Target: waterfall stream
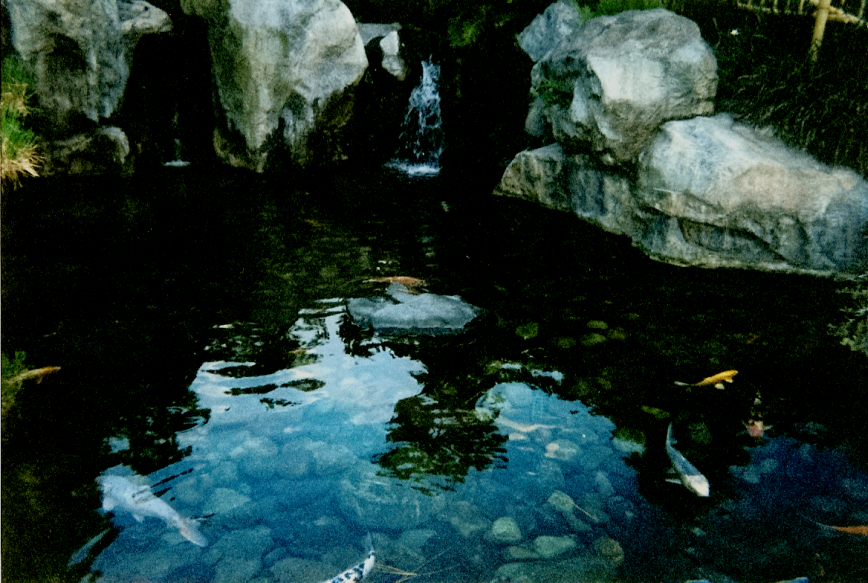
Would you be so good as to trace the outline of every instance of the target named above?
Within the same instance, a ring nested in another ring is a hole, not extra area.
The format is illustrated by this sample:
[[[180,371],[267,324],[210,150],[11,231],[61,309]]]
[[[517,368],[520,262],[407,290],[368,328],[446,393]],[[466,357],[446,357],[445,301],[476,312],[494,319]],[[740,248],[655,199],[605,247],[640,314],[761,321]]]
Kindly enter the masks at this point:
[[[437,175],[440,170],[439,160],[443,149],[443,137],[438,86],[440,67],[429,60],[422,62],[423,73],[420,83],[412,92],[410,96],[408,110],[402,125],[402,129],[395,157],[387,166],[400,170],[410,175]]]

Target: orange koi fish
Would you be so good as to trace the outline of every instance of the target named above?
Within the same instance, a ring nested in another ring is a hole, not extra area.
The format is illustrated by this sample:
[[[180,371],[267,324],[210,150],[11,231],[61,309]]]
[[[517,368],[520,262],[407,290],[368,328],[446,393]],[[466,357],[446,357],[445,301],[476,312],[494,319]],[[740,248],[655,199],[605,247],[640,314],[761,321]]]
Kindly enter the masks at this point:
[[[425,281],[417,278],[406,276],[390,276],[388,277],[382,277],[365,280],[368,283],[397,283],[405,286],[409,288],[427,285]]]
[[[60,367],[50,366],[52,367],[45,367],[26,371],[8,380],[9,383],[17,383],[26,380],[36,378],[37,384],[42,382],[45,375],[59,371]]]
[[[864,525],[852,526],[834,526],[825,524],[803,517],[807,520],[815,524],[824,530],[855,535],[868,536],[868,526]]]
[[[868,526],[864,525],[856,526],[842,526],[820,525],[825,526],[839,532],[850,534],[868,536]]]
[[[736,370],[727,370],[692,384],[675,381],[675,384],[679,386],[701,386],[714,385],[716,389],[724,389],[722,382],[733,383],[733,377],[739,372]]]

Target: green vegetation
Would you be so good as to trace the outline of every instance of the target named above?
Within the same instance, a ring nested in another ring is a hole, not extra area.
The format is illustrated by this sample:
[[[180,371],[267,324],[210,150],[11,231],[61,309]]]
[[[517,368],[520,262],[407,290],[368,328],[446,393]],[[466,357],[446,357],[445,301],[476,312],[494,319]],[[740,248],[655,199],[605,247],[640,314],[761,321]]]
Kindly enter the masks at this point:
[[[21,59],[13,55],[2,59],[2,97],[0,97],[0,181],[16,185],[22,175],[38,176],[36,168],[40,160],[36,146],[36,140],[32,131],[24,127],[24,118],[29,114],[27,88],[32,84],[32,80]]]
[[[832,326],[833,334],[839,337],[842,345],[848,346],[851,350],[864,353],[868,357],[868,281],[859,286],[843,290],[843,293],[847,293],[852,296],[853,306],[845,310],[846,316],[846,321],[838,326]]]
[[[578,0],[573,0],[576,5],[577,9],[584,19],[590,18],[603,15],[612,15],[631,10],[643,10],[667,7],[666,3],[661,0],[600,0],[596,5],[590,6],[578,4]]]
[[[572,100],[573,94],[572,90],[566,89],[562,87],[552,80],[547,79],[543,79],[540,83],[538,87],[532,90],[534,94],[538,96],[549,106],[557,105],[565,108],[569,107]]]
[[[14,403],[16,396],[22,385],[22,380],[13,380],[28,369],[24,363],[26,356],[26,352],[16,351],[12,359],[8,358],[5,354],[0,355],[0,367],[2,367],[2,416],[5,416]]]
[[[793,147],[805,150],[826,164],[849,166],[868,178],[868,82],[868,61],[865,57],[865,48],[868,44],[868,29],[849,24],[829,23],[818,61],[812,64],[809,52],[813,19],[794,16],[763,15],[734,9],[722,4],[696,2],[684,4],[679,12],[699,23],[704,38],[713,46],[718,62],[720,79],[716,106],[717,110],[729,112],[749,123],[772,128],[776,135]],[[794,40],[788,43],[779,42],[783,38]]]

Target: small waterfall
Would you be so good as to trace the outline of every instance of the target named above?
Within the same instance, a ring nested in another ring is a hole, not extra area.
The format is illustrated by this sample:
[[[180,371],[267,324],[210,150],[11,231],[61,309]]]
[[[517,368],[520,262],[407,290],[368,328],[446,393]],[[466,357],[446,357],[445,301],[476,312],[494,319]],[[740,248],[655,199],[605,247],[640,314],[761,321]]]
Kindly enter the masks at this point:
[[[411,93],[408,110],[403,122],[399,147],[394,158],[387,166],[403,171],[410,175],[437,175],[440,170],[439,160],[443,149],[443,131],[441,126],[440,99],[438,84],[440,67],[429,61],[422,61],[423,74],[420,83]]]
[[[175,157],[172,161],[166,162],[162,165],[168,167],[185,167],[189,165],[189,162],[181,159],[181,144],[180,140],[176,138],[174,141],[174,153]]]
[[[166,167],[185,167],[189,165],[189,161],[184,161],[181,156],[182,152],[181,140],[177,138],[173,139],[174,147],[174,159],[162,165]],[[173,117],[172,124],[173,131],[177,134],[178,130],[178,119],[179,115],[177,111],[176,111]]]

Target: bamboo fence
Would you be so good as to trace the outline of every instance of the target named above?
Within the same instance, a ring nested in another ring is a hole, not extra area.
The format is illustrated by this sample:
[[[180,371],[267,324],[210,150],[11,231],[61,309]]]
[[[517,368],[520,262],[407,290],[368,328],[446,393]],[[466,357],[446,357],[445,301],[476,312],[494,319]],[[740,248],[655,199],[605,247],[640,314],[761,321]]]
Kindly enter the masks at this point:
[[[737,6],[742,9],[766,13],[784,15],[814,15],[815,23],[811,47],[812,60],[816,60],[823,37],[827,20],[868,27],[868,15],[866,11],[867,0],[835,0],[836,5],[832,5],[832,0],[737,0]]]

